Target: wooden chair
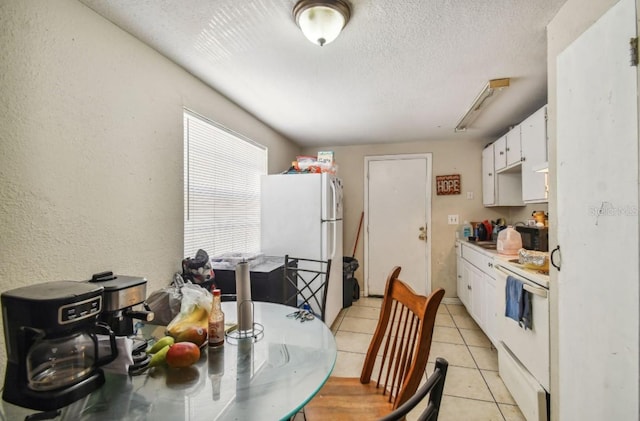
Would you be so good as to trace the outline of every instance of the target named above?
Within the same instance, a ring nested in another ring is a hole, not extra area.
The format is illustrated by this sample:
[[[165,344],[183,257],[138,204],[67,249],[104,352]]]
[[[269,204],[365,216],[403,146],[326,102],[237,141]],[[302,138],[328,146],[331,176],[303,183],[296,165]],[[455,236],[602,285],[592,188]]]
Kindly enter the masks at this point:
[[[436,358],[435,369],[427,381],[412,397],[399,407],[389,414],[377,421],[399,421],[404,420],[406,415],[410,412],[429,394],[429,399],[425,410],[420,413],[417,421],[437,421],[444,388],[444,385],[448,367],[448,361],[442,358]]]
[[[293,293],[288,295],[285,304],[301,308],[307,308],[323,321],[325,320],[325,316],[327,293],[331,263],[331,259],[326,261],[320,260],[301,258],[297,258],[286,255],[284,269],[284,281],[285,287],[293,287]]]
[[[427,297],[416,294],[410,287],[398,278],[401,268],[396,266],[387,278],[384,298],[378,323],[367,353],[360,378],[330,377],[318,393],[304,408],[306,421],[319,420],[356,420],[375,419],[385,416],[402,405],[414,395],[424,375],[430,349],[437,309],[445,292],[441,287]]]

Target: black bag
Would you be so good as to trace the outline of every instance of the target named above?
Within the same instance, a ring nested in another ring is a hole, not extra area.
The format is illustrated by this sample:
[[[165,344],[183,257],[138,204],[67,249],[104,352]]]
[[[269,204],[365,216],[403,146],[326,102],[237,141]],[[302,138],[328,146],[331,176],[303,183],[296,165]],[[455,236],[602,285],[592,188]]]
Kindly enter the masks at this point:
[[[206,251],[199,249],[194,258],[188,257],[182,261],[182,276],[185,281],[189,281],[202,287],[210,291],[215,285],[213,280],[215,276],[209,257]]]

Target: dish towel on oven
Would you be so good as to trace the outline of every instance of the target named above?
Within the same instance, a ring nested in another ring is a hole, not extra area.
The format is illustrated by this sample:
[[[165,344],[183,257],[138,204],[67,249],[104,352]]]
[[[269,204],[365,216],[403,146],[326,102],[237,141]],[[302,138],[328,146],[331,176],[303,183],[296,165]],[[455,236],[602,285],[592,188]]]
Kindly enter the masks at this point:
[[[505,316],[510,318],[517,322],[519,326],[525,329],[531,329],[532,324],[531,323],[531,293],[524,290],[524,284],[519,280],[511,276],[507,276],[505,296],[506,297]]]
[[[520,301],[520,306],[519,325],[526,330],[527,329],[531,329],[532,325],[531,302],[532,298],[530,292],[523,289],[522,294]]]
[[[506,293],[505,295],[506,299],[505,316],[510,318],[519,323],[520,321],[520,316],[521,312],[520,307],[521,298],[523,294],[523,283],[517,279],[511,276],[508,276],[506,282]]]

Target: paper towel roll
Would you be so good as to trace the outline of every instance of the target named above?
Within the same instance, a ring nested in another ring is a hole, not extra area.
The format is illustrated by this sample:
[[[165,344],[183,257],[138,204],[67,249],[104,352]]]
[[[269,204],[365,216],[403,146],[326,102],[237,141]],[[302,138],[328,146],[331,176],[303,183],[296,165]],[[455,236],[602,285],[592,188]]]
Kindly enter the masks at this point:
[[[236,274],[237,311],[238,317],[238,331],[249,331],[253,330],[253,304],[251,300],[250,272],[248,262],[241,262],[236,265],[235,275]]]

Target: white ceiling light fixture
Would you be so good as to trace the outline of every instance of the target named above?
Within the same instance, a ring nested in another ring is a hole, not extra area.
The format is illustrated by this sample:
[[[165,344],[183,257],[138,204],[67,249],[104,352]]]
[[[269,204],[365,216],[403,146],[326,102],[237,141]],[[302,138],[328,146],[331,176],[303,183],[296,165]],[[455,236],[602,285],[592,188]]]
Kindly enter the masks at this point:
[[[482,108],[493,95],[496,91],[500,91],[509,86],[510,82],[510,78],[504,78],[500,79],[494,79],[489,81],[473,102],[471,106],[457,124],[455,128],[455,132],[466,131],[467,127],[476,119]]]
[[[349,4],[343,0],[301,0],[294,6],[293,15],[296,23],[300,28],[307,39],[313,43],[322,46],[330,43],[337,38],[349,20],[351,12]]]

